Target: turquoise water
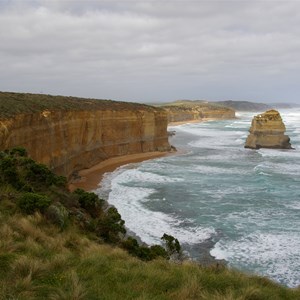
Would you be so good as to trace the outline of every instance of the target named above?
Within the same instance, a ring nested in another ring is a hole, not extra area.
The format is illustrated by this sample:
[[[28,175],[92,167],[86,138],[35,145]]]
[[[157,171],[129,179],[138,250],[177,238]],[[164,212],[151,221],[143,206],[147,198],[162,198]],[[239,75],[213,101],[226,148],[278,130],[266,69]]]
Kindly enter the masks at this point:
[[[147,244],[160,243],[160,238],[165,232],[178,238],[193,259],[201,258],[201,244],[207,241],[212,241],[211,255],[219,259],[226,259],[229,265],[238,269],[266,276],[276,281],[292,287],[300,285],[300,110],[298,110],[282,110],[281,114],[286,125],[294,150],[272,150],[268,149],[252,150],[243,148],[254,113],[239,113],[239,119],[193,124],[187,124],[170,128],[176,131],[176,135],[169,141],[184,153],[135,164],[126,165],[105,176],[102,188],[97,190],[97,194],[108,198],[109,202],[117,207],[130,230],[134,232]]]

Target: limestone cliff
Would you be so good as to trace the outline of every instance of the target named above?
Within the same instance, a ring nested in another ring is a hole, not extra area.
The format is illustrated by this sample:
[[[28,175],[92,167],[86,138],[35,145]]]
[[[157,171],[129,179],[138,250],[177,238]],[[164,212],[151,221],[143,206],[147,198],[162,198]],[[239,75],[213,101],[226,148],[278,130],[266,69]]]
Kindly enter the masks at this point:
[[[81,99],[40,95],[25,94],[5,93],[0,93],[0,150],[20,146],[25,147],[32,158],[48,166],[57,173],[68,177],[75,171],[92,166],[110,157],[143,152],[160,151],[170,151],[167,132],[167,114],[163,109],[151,107],[146,105],[102,100]]]
[[[198,120],[209,119],[230,119],[235,118],[235,112],[233,109],[210,103],[197,101],[190,101],[187,100],[183,101],[177,101],[173,103],[167,105],[161,106],[166,110],[168,114],[168,122],[178,122]]]
[[[247,139],[245,144],[245,148],[259,149],[260,148],[270,148],[291,149],[290,138],[286,135],[284,135],[286,129],[281,117],[278,111],[274,110],[269,110],[264,113],[256,116],[255,115],[252,121],[251,127],[249,131],[250,133]]]

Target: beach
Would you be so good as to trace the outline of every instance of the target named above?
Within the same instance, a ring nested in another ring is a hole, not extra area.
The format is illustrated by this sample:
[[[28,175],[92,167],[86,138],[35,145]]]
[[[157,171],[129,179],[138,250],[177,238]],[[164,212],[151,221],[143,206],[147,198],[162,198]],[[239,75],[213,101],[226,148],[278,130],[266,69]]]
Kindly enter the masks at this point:
[[[105,173],[113,171],[119,167],[126,164],[133,163],[141,162],[147,160],[161,157],[172,154],[169,152],[163,152],[155,151],[157,152],[152,152],[132,154],[123,156],[113,157],[103,161],[87,169],[84,169],[78,172],[78,179],[72,180],[69,184],[69,190],[73,191],[78,188],[80,188],[86,191],[91,191],[99,187],[101,181]]]
[[[200,123],[205,122],[219,120],[216,118],[202,118],[202,119],[186,120],[185,121],[171,122],[168,123],[168,126],[177,126],[186,124],[195,123]]]

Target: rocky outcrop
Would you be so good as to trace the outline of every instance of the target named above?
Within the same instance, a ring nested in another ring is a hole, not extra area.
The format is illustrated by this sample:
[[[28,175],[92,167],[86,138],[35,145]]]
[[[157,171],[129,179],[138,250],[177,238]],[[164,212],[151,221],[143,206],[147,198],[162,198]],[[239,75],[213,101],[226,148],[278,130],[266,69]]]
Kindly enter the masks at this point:
[[[168,115],[168,123],[175,122],[193,121],[199,120],[199,121],[207,119],[231,119],[235,118],[235,111],[232,109],[220,106],[204,103],[205,104],[200,104],[189,102],[190,103],[185,103],[173,105],[166,105],[162,107],[167,111]]]
[[[72,100],[72,107],[62,109],[59,104],[47,109],[41,110],[31,107],[32,113],[28,113],[26,108],[22,108],[20,113],[4,118],[0,116],[0,150],[21,146],[26,148],[30,156],[37,161],[45,164],[58,174],[64,175],[68,177],[75,171],[90,167],[110,157],[146,152],[171,150],[168,142],[167,123],[167,114],[163,109],[137,104],[108,101],[103,102],[96,100],[92,101],[91,109],[85,100]],[[18,105],[12,101],[10,105]],[[80,103],[76,107],[76,101]]]
[[[245,148],[257,149],[262,148],[269,148],[288,149],[292,149],[289,136],[285,135],[286,128],[278,111],[274,110],[269,110],[264,113],[256,116],[255,115],[252,121],[251,127],[249,131],[250,133],[247,139],[245,144]]]

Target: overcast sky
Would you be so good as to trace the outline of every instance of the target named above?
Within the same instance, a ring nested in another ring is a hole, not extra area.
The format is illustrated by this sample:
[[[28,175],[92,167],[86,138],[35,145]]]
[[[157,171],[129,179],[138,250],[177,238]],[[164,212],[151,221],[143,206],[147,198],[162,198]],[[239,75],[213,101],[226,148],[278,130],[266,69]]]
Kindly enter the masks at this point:
[[[0,0],[0,90],[4,91],[27,92],[78,96],[129,101],[148,102],[169,101],[178,99],[239,100],[247,100],[259,102],[300,102],[300,1],[227,1],[152,0],[142,1],[95,1],[83,0],[79,1],[55,0]]]

